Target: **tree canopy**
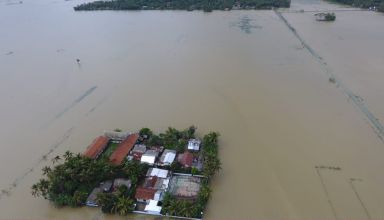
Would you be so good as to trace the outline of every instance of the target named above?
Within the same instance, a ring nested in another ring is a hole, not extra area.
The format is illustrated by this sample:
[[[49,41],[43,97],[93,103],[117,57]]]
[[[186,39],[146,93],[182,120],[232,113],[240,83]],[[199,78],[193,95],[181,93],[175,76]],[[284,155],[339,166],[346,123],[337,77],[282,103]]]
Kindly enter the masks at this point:
[[[51,201],[57,206],[70,206],[74,207],[83,205],[89,194],[100,182],[111,179],[121,177],[131,179],[132,184],[136,184],[139,178],[146,173],[148,166],[135,161],[126,161],[123,165],[115,166],[104,159],[98,160],[94,160],[83,156],[79,154],[74,154],[68,151],[61,157],[64,158],[63,163],[59,163],[62,159],[52,161],[56,165],[52,168],[47,166],[42,169],[43,175],[45,178],[40,179],[37,183],[32,186],[32,194],[37,197],[42,197]]]
[[[384,12],[384,0],[328,0],[330,1],[343,4],[349,5],[362,8],[366,8],[375,7],[379,9],[377,10]]]
[[[240,9],[270,9],[274,7],[290,7],[290,0],[221,0],[113,0],[111,1],[96,1],[79,5],[73,8],[77,11],[80,10],[202,10],[208,12],[215,10],[222,10],[235,8]]]

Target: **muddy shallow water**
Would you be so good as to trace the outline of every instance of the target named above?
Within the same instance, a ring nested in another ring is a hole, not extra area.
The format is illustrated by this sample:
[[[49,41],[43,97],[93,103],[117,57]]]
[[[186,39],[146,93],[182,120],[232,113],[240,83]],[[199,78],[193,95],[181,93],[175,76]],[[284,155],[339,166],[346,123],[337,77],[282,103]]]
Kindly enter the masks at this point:
[[[72,7],[81,1],[24,0],[22,4],[12,4],[19,1],[0,0],[0,122],[0,175],[0,219],[61,219],[120,218],[102,215],[97,208],[56,209],[43,199],[35,199],[30,194],[30,186],[40,178],[40,168],[49,163],[52,157],[67,150],[82,152],[92,139],[106,129],[119,128],[133,130],[146,126],[160,132],[170,125],[180,128],[195,124],[202,134],[212,129],[221,133],[220,145],[223,168],[213,183],[214,190],[205,216],[210,219],[377,219],[383,216],[384,192],[381,187],[384,183],[383,168],[384,145],[365,116],[335,84],[331,83],[322,65],[308,51],[273,11],[240,11],[204,13],[200,12],[155,11],[135,12],[73,12]],[[312,12],[282,14],[312,49],[316,51],[345,86],[363,99],[365,104],[378,119],[384,119],[384,106],[381,101],[384,64],[383,60],[383,15],[372,12],[338,12],[335,23],[319,23],[314,20]],[[322,2],[297,0],[293,2],[292,9],[338,9],[343,7]],[[339,171],[329,167],[341,167]],[[128,216],[139,219],[143,216]]]

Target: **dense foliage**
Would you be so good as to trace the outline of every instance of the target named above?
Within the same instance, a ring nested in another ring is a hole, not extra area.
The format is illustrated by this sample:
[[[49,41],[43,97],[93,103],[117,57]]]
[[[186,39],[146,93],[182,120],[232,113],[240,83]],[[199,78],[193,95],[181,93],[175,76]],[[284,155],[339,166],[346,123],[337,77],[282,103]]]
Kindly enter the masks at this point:
[[[336,19],[336,15],[333,13],[326,13],[325,16],[325,20],[328,21],[334,21]]]
[[[115,213],[121,215],[126,215],[131,212],[134,211],[134,205],[135,201],[133,198],[134,191],[132,187],[129,191],[125,185],[119,187],[116,193],[99,193],[97,196],[97,200],[98,204],[100,204],[102,212],[107,213]]]
[[[74,155],[74,154],[68,151],[61,157],[56,157],[52,162],[56,165],[52,168],[47,166],[42,169],[45,178],[40,179],[39,182],[32,186],[32,194],[37,197],[42,197],[51,201],[57,206],[70,206],[74,207],[83,205],[87,197],[94,187],[98,186],[99,183],[103,181],[120,177],[131,179],[134,186],[140,177],[144,174],[148,168],[147,165],[132,161],[127,162],[120,166],[114,166],[106,160],[94,160],[83,156],[79,154]],[[64,159],[63,163],[58,163],[63,159]]]
[[[130,179],[132,185],[129,189],[125,186],[121,186],[112,192],[102,192],[97,195],[96,201],[104,213],[109,213],[125,215],[131,212],[135,209],[135,200],[134,195],[139,182],[143,181],[149,166],[134,160],[130,161],[125,161],[122,165],[116,166],[110,163],[108,156],[118,145],[114,143],[109,145],[110,150],[105,150],[103,154],[107,154],[107,156],[103,155],[96,160],[84,156],[80,154],[74,154],[68,151],[64,155],[55,157],[52,161],[53,167],[46,166],[42,169],[44,178],[32,186],[32,194],[37,197],[42,197],[51,201],[57,206],[70,206],[75,207],[84,205],[88,196],[94,188],[99,186],[100,182],[111,180],[118,178],[125,178]],[[203,169],[201,170],[195,167],[185,167],[176,161],[168,167],[163,167],[173,172],[184,173],[195,175],[204,175],[198,196],[187,199],[181,199],[166,193],[162,202],[162,214],[187,217],[201,218],[211,192],[209,185],[210,180],[221,168],[221,163],[218,157],[218,140],[219,134],[215,132],[211,132],[203,137],[200,150],[192,152],[196,158],[198,157],[203,159]],[[141,129],[139,133],[140,135],[139,142],[148,146],[163,146],[167,149],[173,149],[180,153],[187,151],[188,139],[196,139],[195,132],[197,127],[191,126],[183,130],[180,130],[170,127],[163,133],[157,135],[148,128]]]
[[[275,7],[290,7],[290,0],[221,0],[113,0],[111,1],[98,1],[82,4],[73,8],[76,10],[203,10],[207,12],[214,10],[221,10],[237,8],[238,9],[269,9]]]
[[[343,4],[349,5],[362,8],[367,8],[374,7],[378,8],[379,12],[380,10],[384,11],[384,0],[330,0],[330,1]]]
[[[208,133],[210,134],[205,135],[202,142],[202,146],[204,161],[203,174],[209,179],[217,172],[221,169],[221,163],[218,156],[218,140],[219,134],[215,132]]]
[[[180,216],[192,218],[202,218],[203,212],[206,205],[208,201],[211,191],[207,181],[205,181],[202,185],[199,193],[197,199],[193,200],[184,200],[178,199],[170,194],[166,193],[163,199],[162,204],[162,209],[161,213],[165,215],[176,216]]]
[[[165,133],[161,133],[158,135],[154,134],[150,129],[146,128],[141,129],[139,133],[144,139],[143,144],[145,144],[151,146],[163,146],[167,149],[170,149],[175,150],[180,153],[184,151],[188,143],[188,140],[191,139],[195,138],[195,134],[196,128],[197,127],[191,126],[181,131],[180,131],[174,128],[170,127],[167,129]]]

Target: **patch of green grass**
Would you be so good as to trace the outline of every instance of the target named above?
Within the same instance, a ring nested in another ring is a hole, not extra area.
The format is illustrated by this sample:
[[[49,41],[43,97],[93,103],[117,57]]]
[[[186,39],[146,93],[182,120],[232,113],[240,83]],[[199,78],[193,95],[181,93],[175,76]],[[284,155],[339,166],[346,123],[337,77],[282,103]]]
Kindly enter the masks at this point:
[[[103,153],[100,158],[109,158],[114,151],[115,151],[119,144],[118,143],[114,143],[110,142],[106,149]]]

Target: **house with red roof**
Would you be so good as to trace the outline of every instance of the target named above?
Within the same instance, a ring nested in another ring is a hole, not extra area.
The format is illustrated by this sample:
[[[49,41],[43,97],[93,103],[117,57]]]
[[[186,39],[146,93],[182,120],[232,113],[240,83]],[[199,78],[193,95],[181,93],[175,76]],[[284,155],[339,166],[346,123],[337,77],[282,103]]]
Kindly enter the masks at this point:
[[[139,134],[130,134],[126,139],[119,144],[115,151],[111,154],[110,158],[109,158],[112,163],[116,165],[120,165],[125,159],[128,154],[136,143],[139,137]]]
[[[97,159],[102,153],[108,145],[110,138],[107,137],[103,135],[104,136],[100,136],[93,141],[89,146],[84,153],[84,156],[94,159]]]

